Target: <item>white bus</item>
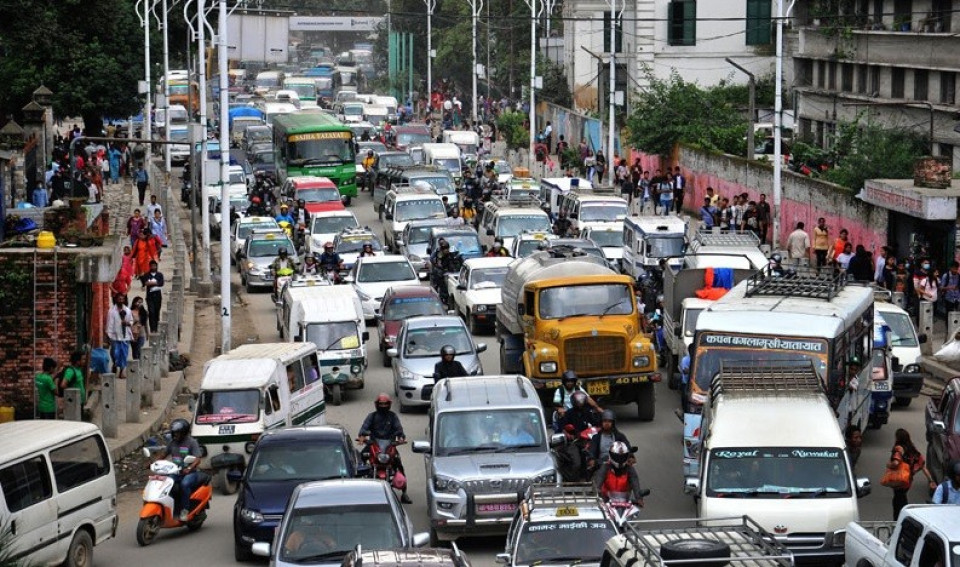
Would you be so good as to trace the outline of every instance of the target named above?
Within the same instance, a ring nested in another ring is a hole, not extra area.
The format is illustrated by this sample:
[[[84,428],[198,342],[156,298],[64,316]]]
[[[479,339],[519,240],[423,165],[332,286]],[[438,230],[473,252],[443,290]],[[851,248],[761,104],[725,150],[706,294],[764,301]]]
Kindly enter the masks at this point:
[[[722,363],[767,365],[804,360],[812,361],[843,430],[850,424],[867,430],[872,390],[874,296],[872,288],[849,283],[842,278],[826,274],[819,276],[811,271],[801,271],[778,277],[765,269],[741,282],[698,316],[693,344],[692,365],[684,396],[684,475],[695,476],[699,468],[699,438],[703,406],[708,401],[713,383],[720,371]],[[856,361],[862,366],[855,376],[849,369]]]

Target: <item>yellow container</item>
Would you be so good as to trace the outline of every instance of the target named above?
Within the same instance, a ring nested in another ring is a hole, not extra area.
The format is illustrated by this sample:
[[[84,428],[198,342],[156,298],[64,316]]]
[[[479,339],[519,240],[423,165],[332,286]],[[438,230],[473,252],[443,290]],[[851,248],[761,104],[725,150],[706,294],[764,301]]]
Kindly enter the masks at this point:
[[[0,423],[10,422],[14,421],[15,412],[15,408],[10,406],[2,406],[0,409]]]
[[[53,233],[49,231],[41,231],[38,236],[37,241],[37,247],[43,249],[50,249],[56,247],[56,239]]]

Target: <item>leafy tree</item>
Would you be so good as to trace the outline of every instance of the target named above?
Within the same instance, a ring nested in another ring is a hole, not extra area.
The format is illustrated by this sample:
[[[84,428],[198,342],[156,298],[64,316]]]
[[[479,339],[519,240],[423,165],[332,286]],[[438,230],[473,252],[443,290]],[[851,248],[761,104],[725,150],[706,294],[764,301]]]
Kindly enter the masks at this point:
[[[497,121],[497,128],[503,135],[509,148],[514,149],[528,147],[530,134],[524,123],[528,117],[523,113],[509,110],[501,113]]]
[[[908,130],[890,130],[870,121],[862,125],[856,121],[839,123],[830,152],[836,166],[826,171],[822,177],[832,182],[855,189],[862,188],[866,179],[899,179],[912,177],[915,159],[926,154],[927,142],[925,138]]]
[[[545,69],[543,72],[543,88],[537,94],[539,100],[545,100],[566,108],[571,108],[573,105],[572,95],[569,88],[569,84],[563,67],[541,58],[540,59],[540,68]]]

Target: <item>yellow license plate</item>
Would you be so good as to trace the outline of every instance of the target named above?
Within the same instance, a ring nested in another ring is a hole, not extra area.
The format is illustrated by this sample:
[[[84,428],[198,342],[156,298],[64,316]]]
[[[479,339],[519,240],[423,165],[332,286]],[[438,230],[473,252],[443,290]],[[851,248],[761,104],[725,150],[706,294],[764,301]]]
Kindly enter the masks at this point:
[[[596,381],[587,382],[586,387],[587,393],[592,396],[601,396],[610,394],[610,383],[606,380],[602,380]]]
[[[573,517],[579,515],[578,508],[576,507],[561,507],[557,509],[556,514],[557,517]]]

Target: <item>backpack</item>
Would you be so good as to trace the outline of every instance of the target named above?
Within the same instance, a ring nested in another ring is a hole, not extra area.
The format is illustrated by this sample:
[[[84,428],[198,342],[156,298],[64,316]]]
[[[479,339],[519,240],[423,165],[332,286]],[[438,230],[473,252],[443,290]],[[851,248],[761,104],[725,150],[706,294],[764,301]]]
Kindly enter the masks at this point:
[[[64,393],[64,389],[61,385],[66,375],[66,371],[71,367],[64,367],[58,372],[53,376],[54,384],[55,384],[56,394],[58,397],[62,397]]]

